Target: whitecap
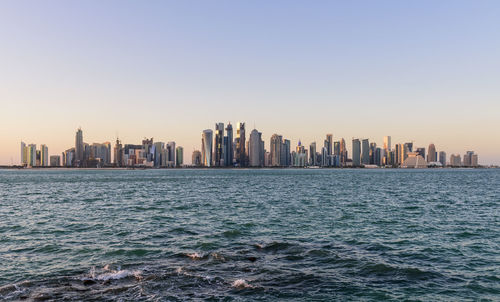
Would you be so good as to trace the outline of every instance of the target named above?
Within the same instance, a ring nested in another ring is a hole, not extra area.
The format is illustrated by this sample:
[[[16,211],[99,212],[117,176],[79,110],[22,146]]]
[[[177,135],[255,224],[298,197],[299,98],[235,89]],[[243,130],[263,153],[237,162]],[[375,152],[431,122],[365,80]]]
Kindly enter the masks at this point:
[[[196,252],[194,253],[188,253],[187,256],[192,259],[195,260],[201,259],[202,257]]]
[[[232,284],[233,287],[240,288],[249,288],[253,287],[245,280],[243,279],[236,279]]]
[[[125,278],[130,276],[134,276],[137,280],[142,278],[141,273],[140,271],[118,270],[120,271],[114,271],[107,273],[102,274],[95,277],[95,279],[101,281],[116,280]]]

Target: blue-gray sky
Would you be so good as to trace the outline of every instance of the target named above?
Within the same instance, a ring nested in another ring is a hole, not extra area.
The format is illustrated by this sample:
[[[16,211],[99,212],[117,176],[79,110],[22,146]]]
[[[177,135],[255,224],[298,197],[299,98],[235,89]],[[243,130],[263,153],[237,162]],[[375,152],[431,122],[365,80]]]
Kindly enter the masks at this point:
[[[394,143],[414,141],[416,145],[427,147],[432,141],[439,151],[462,154],[469,149],[479,153],[481,163],[500,163],[500,1],[21,1],[0,1],[0,165],[19,162],[19,141],[48,145],[50,154],[57,154],[74,145],[74,133],[79,125],[83,128],[85,142],[114,141],[117,133],[127,143],[137,143],[144,137],[153,137],[160,142],[174,140],[185,148],[185,157],[189,159],[193,149],[200,149],[201,130],[214,127],[215,122],[246,121],[250,131],[255,126],[264,136],[267,146],[271,135],[276,132],[291,139],[294,146],[300,138],[305,145],[315,141],[321,145],[326,133],[333,133],[335,141],[343,136],[350,146],[351,137],[367,138],[382,145],[382,136],[391,135]]]

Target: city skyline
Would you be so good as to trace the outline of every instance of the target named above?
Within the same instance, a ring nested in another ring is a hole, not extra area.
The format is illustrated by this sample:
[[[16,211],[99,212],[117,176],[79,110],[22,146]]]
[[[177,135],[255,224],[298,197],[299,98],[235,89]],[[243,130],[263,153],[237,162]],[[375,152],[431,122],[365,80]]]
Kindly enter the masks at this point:
[[[166,142],[155,141],[153,137],[143,139],[141,144],[124,142],[117,137],[113,147],[110,142],[98,143],[86,143],[80,126],[76,131],[74,145],[60,154],[49,155],[47,144],[42,144],[39,151],[36,144],[20,142],[20,165],[31,167],[42,167],[55,166],[85,168],[100,167],[148,167],[152,168],[193,166],[216,167],[304,167],[308,166],[331,167],[387,167],[420,168],[454,166],[475,167],[482,164],[478,161],[478,154],[471,150],[466,151],[462,160],[460,154],[452,153],[447,158],[448,152],[441,150],[437,150],[435,144],[431,143],[427,147],[418,147],[413,141],[404,143],[395,143],[393,148],[391,136],[384,136],[382,145],[367,139],[352,138],[352,146],[350,153],[343,137],[334,141],[333,134],[327,133],[323,145],[318,152],[316,141],[312,142],[307,146],[299,139],[294,151],[291,140],[275,133],[271,136],[267,149],[261,132],[254,128],[246,140],[245,122],[237,122],[237,137],[233,140],[233,131],[231,122],[226,125],[219,121],[215,125],[215,137],[212,129],[202,130],[200,151],[193,149],[192,162],[184,162],[184,148],[173,141]]]
[[[331,2],[303,3],[294,1],[249,3],[237,2],[153,2],[146,5],[130,2],[64,2],[11,1],[0,3],[0,62],[2,69],[0,76],[0,166],[19,162],[19,142],[45,144],[58,154],[74,143],[74,130],[81,126],[87,133],[88,141],[100,142],[113,141],[118,135],[123,141],[138,142],[145,136],[176,142],[183,147],[186,155],[199,148],[199,129],[213,128],[211,122],[231,120],[235,139],[237,120],[246,121],[247,140],[255,124],[267,145],[272,134],[277,133],[292,140],[292,147],[300,140],[307,143],[316,141],[320,150],[326,132],[345,139],[350,149],[352,137],[383,143],[380,138],[390,134],[395,142],[414,141],[417,146],[427,146],[431,141],[450,154],[476,150],[482,164],[500,164],[499,114],[500,42],[498,36],[500,5],[497,1],[482,1],[478,3],[455,1],[404,3],[384,1],[357,3]]]

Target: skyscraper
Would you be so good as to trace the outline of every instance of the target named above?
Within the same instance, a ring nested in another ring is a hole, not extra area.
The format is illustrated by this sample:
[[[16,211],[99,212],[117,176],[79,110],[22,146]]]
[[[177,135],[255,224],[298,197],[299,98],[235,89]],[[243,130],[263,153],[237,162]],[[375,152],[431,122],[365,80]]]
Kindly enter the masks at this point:
[[[431,143],[428,148],[428,152],[427,161],[428,163],[432,162],[436,162],[437,160],[435,144]]]
[[[123,151],[121,141],[117,138],[114,149],[114,165],[118,167],[124,166],[123,165]]]
[[[214,165],[217,166],[222,166],[223,164],[224,156],[223,152],[224,132],[224,124],[222,123],[216,123],[215,125],[215,129],[214,150]]]
[[[21,151],[20,156],[20,161],[21,165],[27,165],[28,163],[28,157],[26,144],[23,142],[22,141],[20,147]]]
[[[315,166],[317,165],[316,156],[316,142],[312,142],[309,147],[309,164],[313,166]]]
[[[259,132],[255,129],[253,129],[250,134],[249,141],[248,156],[249,154],[249,165],[252,167],[256,167],[261,166],[261,144],[260,140],[261,140]]]
[[[43,143],[40,147],[40,166],[46,167],[44,166],[49,166],[49,162],[48,147],[44,144]]]
[[[78,128],[75,138],[75,166],[79,166],[77,167],[83,166],[84,156],[84,151],[85,153],[83,139],[83,134],[81,128]]]
[[[241,122],[238,122],[237,125],[236,149],[236,157],[237,163],[241,166],[245,166],[246,162],[245,141],[246,140],[245,135],[245,123]]]
[[[28,158],[27,165],[30,167],[35,167],[36,165],[36,144],[29,144],[27,148],[27,160]]]
[[[439,153],[439,161],[443,167],[446,166],[446,152],[442,151],[440,152]]]
[[[363,165],[369,165],[370,163],[370,147],[369,140],[367,139],[363,139],[362,142],[362,152],[361,161]]]
[[[172,142],[168,142],[166,146],[168,156],[167,161],[167,165],[170,166],[174,166],[176,162],[176,145],[174,141],[170,141]]]
[[[176,149],[176,157],[175,155],[176,161],[176,165],[177,167],[181,167],[183,164],[183,147],[179,146]]]
[[[290,140],[286,139],[282,140],[283,141],[281,151],[282,151],[280,159],[281,162],[281,166],[287,166],[287,167],[292,165],[291,154],[291,144]]]
[[[281,152],[282,146],[282,136],[281,136],[277,134],[273,134],[271,137],[270,142],[270,150],[271,162],[271,166],[281,166],[281,156],[282,150]]]
[[[352,142],[352,163],[354,167],[357,167],[361,165],[361,144],[359,139],[353,139]]]
[[[421,157],[425,159],[426,158],[425,153],[425,148],[417,148],[416,151]]]
[[[348,155],[346,147],[345,140],[342,138],[340,142],[340,164],[341,166],[345,166],[347,161]]]
[[[192,156],[192,165],[197,166],[201,166],[202,164],[202,156],[200,151],[196,150],[194,150]]]
[[[223,151],[224,157],[224,165],[227,166],[232,166],[233,164],[233,157],[234,153],[233,146],[233,131],[231,123],[228,123],[227,127],[226,128],[226,134],[224,142],[224,153]]]
[[[389,151],[391,151],[391,136],[385,136],[384,139],[384,150]]]
[[[207,129],[203,131],[202,138],[202,165],[206,166],[207,167],[211,167],[212,165],[212,148],[213,136],[213,132],[211,129]]]
[[[327,149],[327,153],[328,155],[332,155],[333,149],[332,151],[333,143],[333,135],[331,134],[327,134],[326,137],[324,144],[324,148],[325,146]]]

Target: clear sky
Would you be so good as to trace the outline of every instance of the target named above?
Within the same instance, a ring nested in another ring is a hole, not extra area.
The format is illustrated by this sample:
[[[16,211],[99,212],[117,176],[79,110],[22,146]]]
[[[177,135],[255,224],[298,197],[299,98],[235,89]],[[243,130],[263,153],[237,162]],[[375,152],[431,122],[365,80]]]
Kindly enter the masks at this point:
[[[189,163],[193,149],[200,149],[202,129],[214,128],[215,122],[246,121],[249,132],[254,126],[263,133],[267,149],[271,134],[278,133],[292,140],[292,148],[300,138],[305,145],[315,140],[321,146],[326,133],[333,133],[334,140],[344,137],[350,150],[352,137],[367,138],[381,145],[383,136],[391,134],[393,143],[413,141],[419,147],[434,143],[438,151],[463,154],[469,149],[479,153],[480,164],[500,163],[500,1],[188,1],[0,1],[0,164],[19,163],[20,141],[48,145],[50,154],[58,154],[74,145],[76,129],[81,125],[86,143],[114,141],[117,133],[125,143],[139,143],[143,137],[153,137],[158,141],[174,141],[185,148],[185,157]]]

